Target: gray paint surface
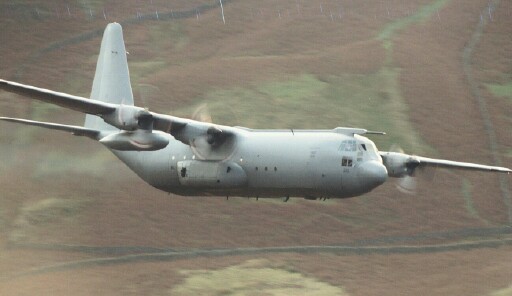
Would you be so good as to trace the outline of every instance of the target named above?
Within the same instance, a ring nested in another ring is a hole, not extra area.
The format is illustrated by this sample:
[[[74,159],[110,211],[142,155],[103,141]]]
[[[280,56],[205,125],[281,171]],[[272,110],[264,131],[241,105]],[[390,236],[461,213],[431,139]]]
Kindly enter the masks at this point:
[[[370,191],[378,184],[373,185],[358,177],[359,168],[369,160],[382,161],[375,150],[369,149],[374,144],[369,139],[359,136],[350,136],[331,132],[285,131],[267,132],[240,130],[240,135],[237,140],[236,149],[229,157],[221,161],[200,160],[190,147],[170,137],[170,144],[162,150],[147,152],[124,152],[114,151],[115,155],[124,162],[143,179],[154,187],[169,192],[187,195],[196,195],[209,194],[230,196],[237,195],[260,197],[298,196],[305,197],[350,197]],[[192,174],[198,174],[197,170],[210,171],[212,167],[216,168],[212,183],[212,176],[197,177],[194,183],[189,181]],[[356,151],[341,151],[340,147],[343,141],[356,141]],[[182,162],[196,163],[195,167],[187,167],[186,177],[181,177]],[[343,156],[350,159],[354,162],[351,167],[342,165]],[[361,144],[366,144],[367,152],[362,148]],[[239,180],[235,183],[232,179]]]

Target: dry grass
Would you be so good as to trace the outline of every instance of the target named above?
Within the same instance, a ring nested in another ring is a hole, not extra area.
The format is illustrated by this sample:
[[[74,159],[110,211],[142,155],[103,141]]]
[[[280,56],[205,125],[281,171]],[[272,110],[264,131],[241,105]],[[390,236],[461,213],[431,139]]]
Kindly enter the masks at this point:
[[[162,22],[150,21],[124,26],[135,96],[154,111],[187,113],[197,105],[207,100],[223,119],[236,118],[236,125],[293,125],[333,127],[348,122],[338,114],[358,113],[356,124],[373,119],[372,127],[389,124],[388,139],[375,139],[382,149],[388,149],[389,140],[408,143],[407,152],[419,152],[422,140],[439,156],[458,160],[491,163],[487,136],[476,104],[470,93],[462,69],[462,51],[488,1],[451,1],[420,23],[411,22],[392,36],[392,93],[403,100],[399,114],[390,113],[380,104],[358,108],[339,104],[327,110],[314,105],[317,99],[328,104],[331,97],[351,97],[354,105],[368,92],[379,97],[389,97],[389,89],[378,79],[389,53],[376,38],[385,26],[408,16],[431,0],[395,1],[323,1],[323,15],[318,1],[235,1],[225,6],[227,24],[223,25],[217,10],[188,20]],[[0,166],[0,226],[0,242],[6,242],[9,233],[19,231],[18,241],[25,242],[108,246],[119,245],[189,248],[336,244],[385,235],[405,235],[432,231],[502,224],[508,219],[496,176],[439,171],[432,182],[420,178],[418,196],[412,197],[397,193],[392,182],[361,198],[321,203],[298,200],[288,204],[240,199],[169,197],[145,184],[111,156],[96,155],[99,145],[63,134],[37,130],[29,131],[2,123],[0,138],[3,160]],[[505,248],[436,254],[351,257],[324,255],[272,255],[267,258],[292,267],[307,278],[343,287],[350,295],[445,294],[486,295],[510,285],[510,250]],[[17,19],[4,17],[0,40],[0,77],[86,96],[90,91],[100,37],[36,56],[41,49],[84,32],[105,27],[105,20]],[[143,263],[103,267],[22,278],[1,285],[13,294],[162,294],[187,281],[180,270],[215,270],[221,275],[251,258],[186,259],[170,263]],[[510,82],[511,22],[509,1],[502,0],[474,53],[473,75],[482,83],[506,85]],[[11,272],[83,257],[83,254],[12,249],[0,251],[0,270]],[[21,98],[0,94],[1,115],[25,117],[39,116],[64,123],[82,124],[83,115],[56,109],[46,109]],[[510,100],[499,98],[482,88],[483,94],[487,97],[505,166],[511,165]],[[118,20],[133,16],[136,10],[151,12],[153,8],[136,1],[111,2],[106,7]],[[154,1],[154,6],[177,10],[212,1]],[[78,192],[92,203],[69,205],[62,201],[37,201]],[[271,117],[272,123],[257,120],[272,115],[264,105],[276,105],[280,111],[294,109],[294,117]],[[247,99],[260,98],[256,114],[235,102],[238,94]],[[309,113],[311,108],[318,108],[317,112],[328,112],[320,122]],[[398,132],[414,133],[419,140],[404,139]],[[219,108],[226,101],[235,106],[226,111]],[[88,160],[92,156],[96,166],[104,162],[97,172]],[[52,165],[61,153],[67,161]],[[214,272],[204,271],[201,276],[217,277]],[[300,104],[287,104],[285,99],[297,99]],[[102,4],[95,1],[92,7],[98,9]],[[75,166],[70,154],[78,159]]]
[[[170,292],[172,294],[185,295],[267,295],[347,295],[341,288],[320,282],[313,278],[306,277],[296,271],[291,271],[281,268],[271,267],[271,262],[267,260],[249,260],[239,265],[213,270],[187,270],[179,272],[186,277],[182,283],[174,287]]]
[[[90,202],[83,199],[72,199],[49,198],[25,204],[19,211],[18,217],[14,220],[11,231],[9,234],[9,242],[22,242],[34,237],[42,229],[47,228],[50,224],[59,223],[70,223],[76,215],[83,211]]]
[[[512,295],[512,286],[505,288],[498,291],[493,292],[491,295],[492,296],[508,296]]]

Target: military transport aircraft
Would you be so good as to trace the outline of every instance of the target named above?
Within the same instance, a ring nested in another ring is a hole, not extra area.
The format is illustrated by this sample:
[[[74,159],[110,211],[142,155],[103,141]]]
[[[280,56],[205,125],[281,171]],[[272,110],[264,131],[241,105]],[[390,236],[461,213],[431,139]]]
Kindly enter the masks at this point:
[[[429,166],[508,173],[512,171],[506,168],[422,157],[396,152],[379,152],[373,142],[363,135],[384,134],[363,129],[338,127],[331,130],[258,130],[241,127],[231,127],[155,113],[134,105],[126,54],[121,25],[117,23],[111,23],[106,26],[102,41],[90,99],[0,79],[0,89],[81,112],[87,113],[83,127],[13,118],[0,117],[1,120],[70,132],[75,135],[88,137],[103,144],[140,177],[152,186],[167,192],[182,195],[206,195],[260,197],[303,197],[307,199],[351,197],[367,193],[385,182],[389,177],[402,178],[412,178],[418,167]]]

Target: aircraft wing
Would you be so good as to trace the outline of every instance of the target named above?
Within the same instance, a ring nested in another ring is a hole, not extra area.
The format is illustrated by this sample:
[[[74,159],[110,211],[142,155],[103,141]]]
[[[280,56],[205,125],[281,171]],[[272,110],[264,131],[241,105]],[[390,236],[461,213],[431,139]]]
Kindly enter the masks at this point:
[[[198,156],[204,159],[222,159],[231,153],[234,147],[234,137],[238,130],[231,127],[223,126],[151,112],[139,107],[127,105],[119,105],[72,95],[0,79],[0,90],[6,91],[81,112],[102,117],[105,122],[120,129],[125,129],[124,121],[134,122],[128,130],[132,130],[133,127],[145,129],[158,130],[171,134],[174,138],[192,147]],[[71,132],[76,135],[81,135],[96,139],[100,135],[98,130],[46,122],[41,122],[14,118],[2,117],[1,120],[59,130]]]
[[[119,105],[67,94],[33,86],[0,79],[0,90],[2,90],[56,105],[84,113],[95,115],[103,115],[115,112]],[[211,124],[172,116],[151,112],[153,119],[153,129],[167,132],[172,134],[176,131],[180,130],[186,126],[193,126],[197,129],[207,129],[212,126]]]
[[[0,90],[2,90],[56,105],[84,113],[95,115],[106,115],[115,112],[119,105],[81,97],[24,84],[0,79]],[[153,129],[167,132],[173,134],[178,131],[180,131],[186,126],[192,127],[197,130],[205,130],[209,128],[211,124],[204,123],[167,115],[151,112],[153,119]],[[28,124],[29,121],[9,119],[9,121]]]
[[[413,155],[403,154],[405,153],[393,152],[379,151],[384,163],[392,167],[396,168],[400,167],[406,170],[410,173],[414,171],[417,167],[439,167],[452,169],[471,170],[506,173],[508,174],[512,172],[509,168],[494,166],[483,165],[474,163],[462,162],[441,159],[437,159]],[[397,170],[401,172],[401,169]]]
[[[85,113],[96,115],[112,113],[116,110],[116,105],[72,95],[41,88],[0,79],[0,89],[9,92],[35,99],[45,102],[50,103],[66,108]]]
[[[419,166],[426,166],[441,167],[455,169],[472,170],[485,171],[506,173],[508,174],[512,172],[512,170],[504,167],[492,166],[478,164],[465,162],[460,162],[440,159],[436,159],[418,156],[412,156],[419,161]]]
[[[70,132],[74,135],[79,136],[85,136],[96,140],[101,131],[86,128],[78,126],[66,125],[54,123],[35,121],[23,119],[15,118],[4,117],[0,117],[0,120],[11,122],[19,123],[27,125],[37,126],[45,128]]]

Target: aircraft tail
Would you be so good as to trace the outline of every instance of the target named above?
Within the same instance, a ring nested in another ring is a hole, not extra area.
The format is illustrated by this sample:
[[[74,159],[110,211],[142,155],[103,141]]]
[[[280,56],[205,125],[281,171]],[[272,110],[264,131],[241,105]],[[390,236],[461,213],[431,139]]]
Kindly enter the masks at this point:
[[[109,23],[105,29],[102,41],[91,92],[90,99],[115,104],[120,104],[133,106],[134,104],[126,53],[121,25],[117,23]],[[117,131],[117,128],[104,122],[102,119],[97,116],[88,114],[86,117],[84,127],[91,129],[106,131],[111,130]]]

